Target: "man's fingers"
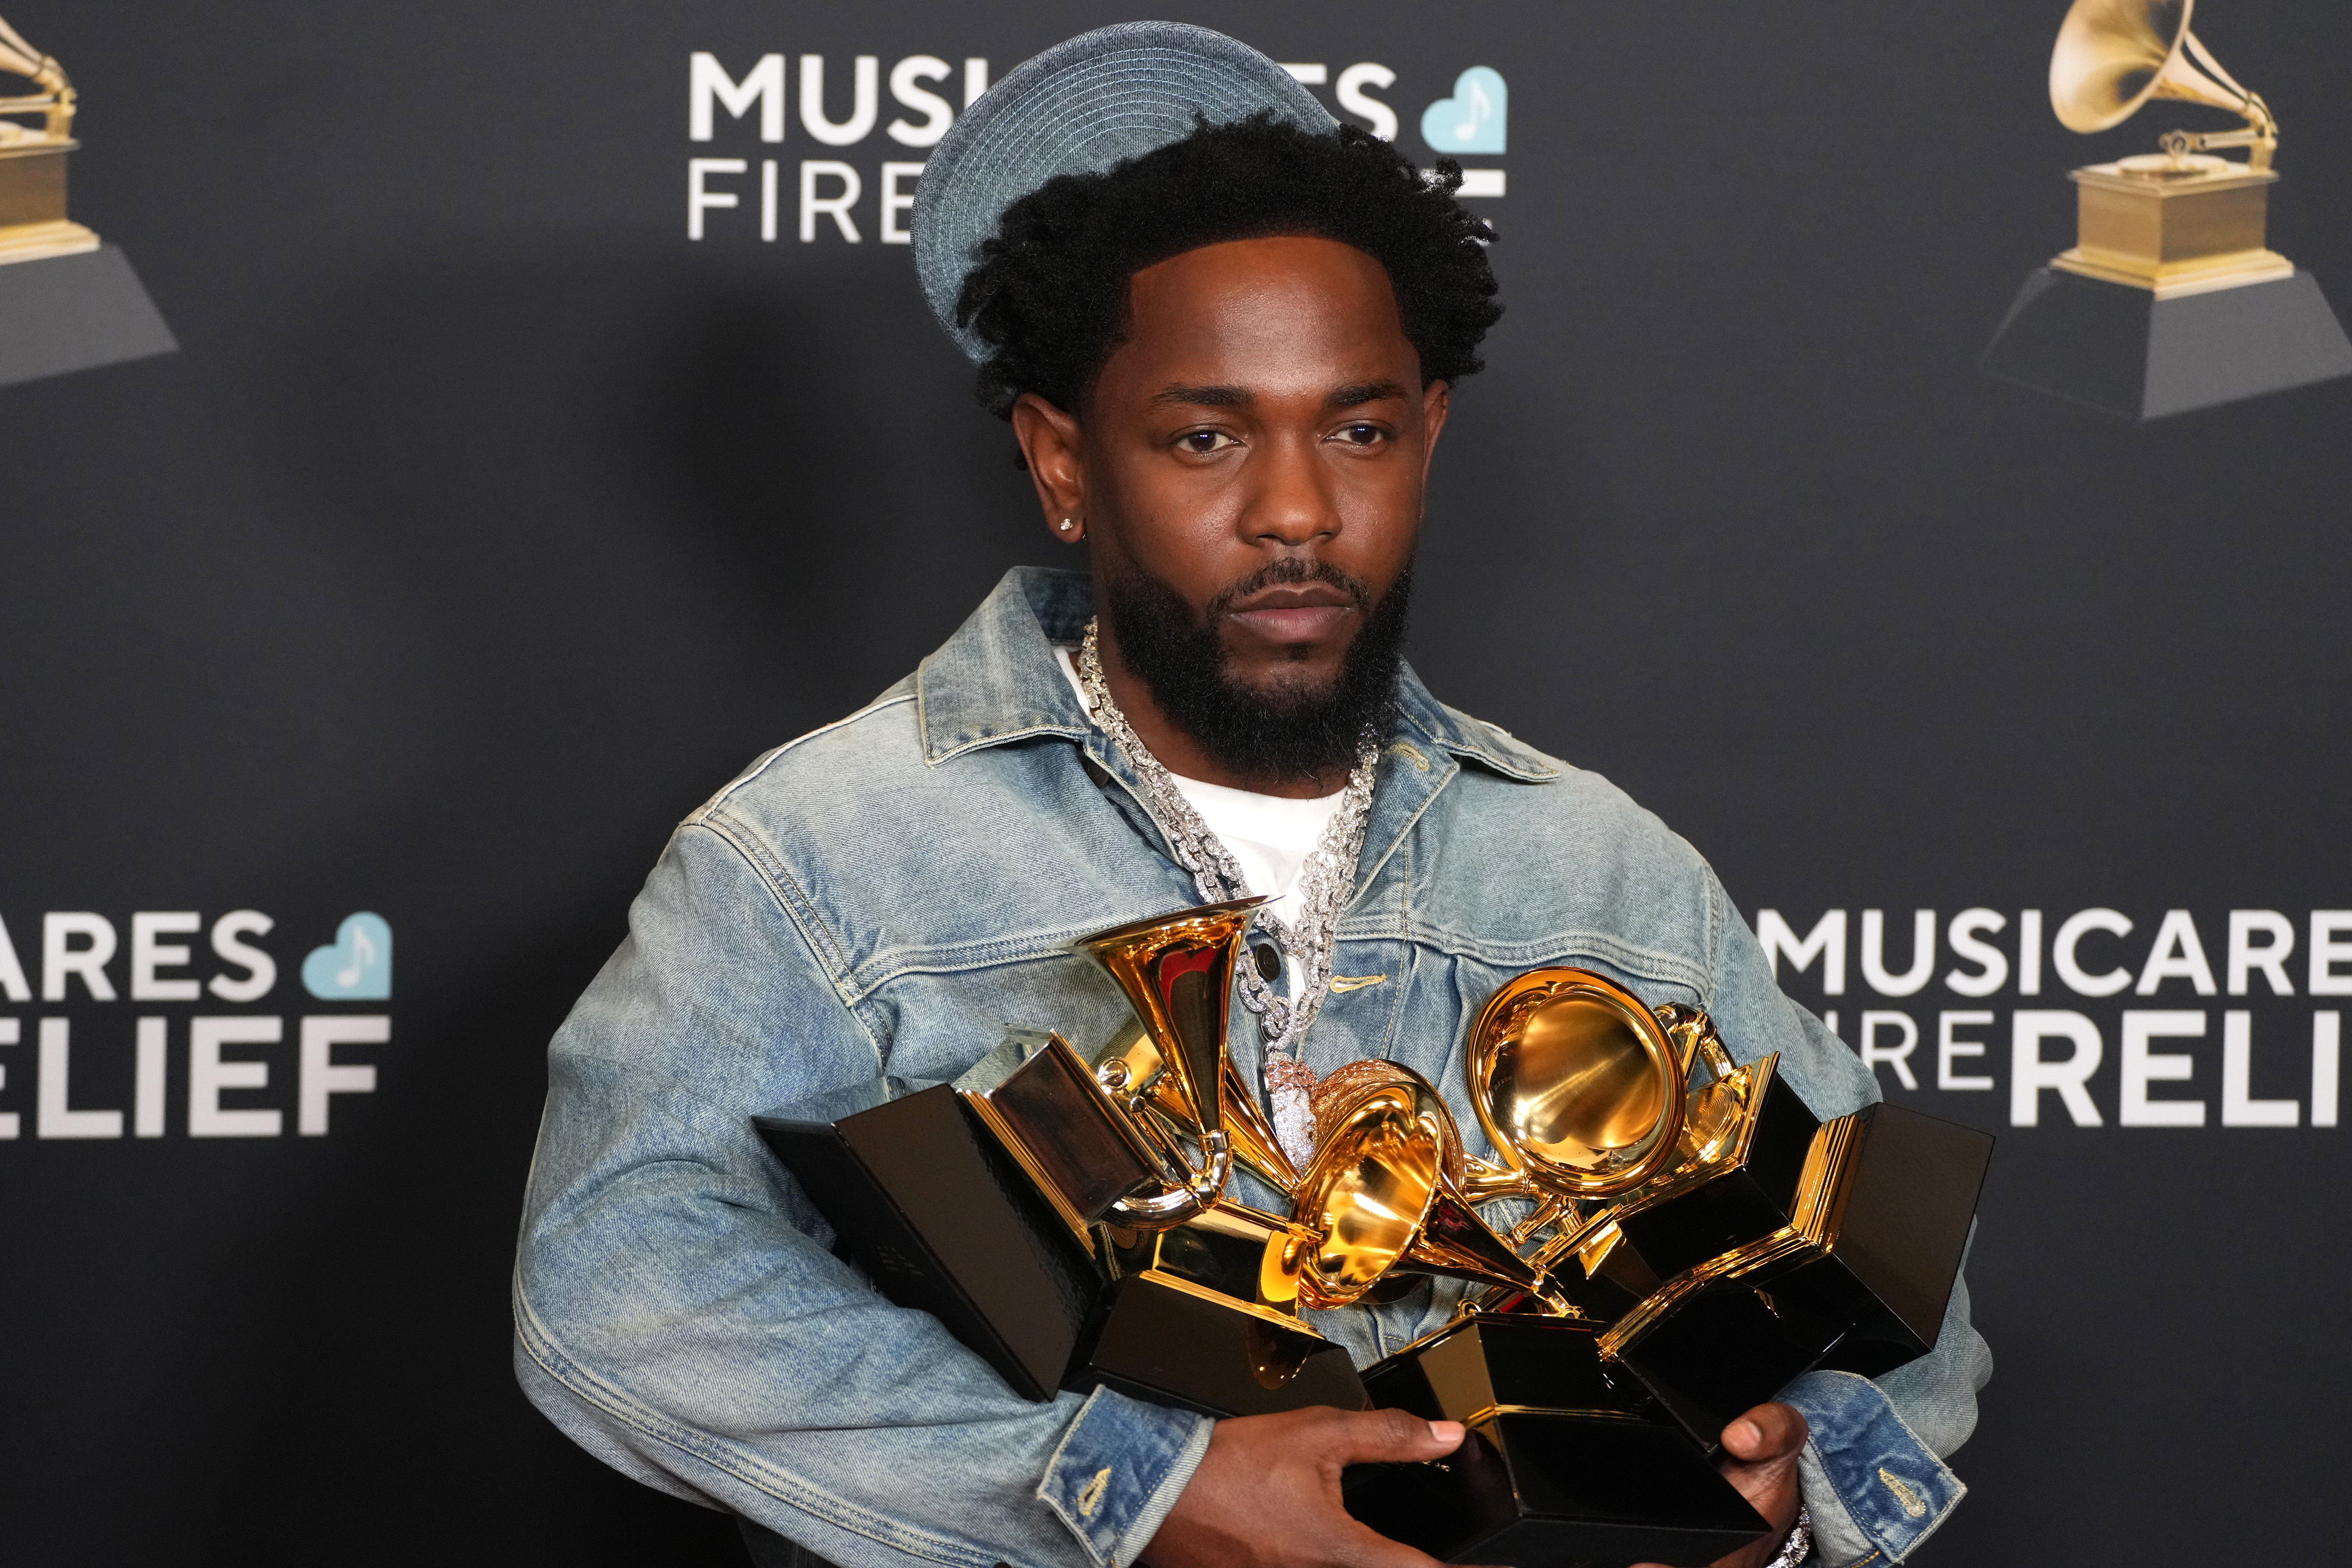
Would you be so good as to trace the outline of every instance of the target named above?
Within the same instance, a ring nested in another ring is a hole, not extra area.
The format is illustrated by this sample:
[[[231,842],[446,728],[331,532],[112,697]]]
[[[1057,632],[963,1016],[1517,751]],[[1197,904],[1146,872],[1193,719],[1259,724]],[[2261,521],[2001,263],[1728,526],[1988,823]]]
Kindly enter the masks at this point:
[[[1744,1463],[1759,1463],[1787,1458],[1802,1448],[1810,1430],[1803,1414],[1787,1404],[1772,1403],[1757,1406],[1740,1415],[1725,1429],[1722,1438],[1723,1447],[1731,1458]]]
[[[1340,1464],[1370,1462],[1415,1462],[1441,1458],[1454,1451],[1464,1441],[1465,1430],[1460,1423],[1448,1421],[1429,1422],[1402,1410],[1383,1409],[1362,1412],[1335,1412],[1330,1453]]]

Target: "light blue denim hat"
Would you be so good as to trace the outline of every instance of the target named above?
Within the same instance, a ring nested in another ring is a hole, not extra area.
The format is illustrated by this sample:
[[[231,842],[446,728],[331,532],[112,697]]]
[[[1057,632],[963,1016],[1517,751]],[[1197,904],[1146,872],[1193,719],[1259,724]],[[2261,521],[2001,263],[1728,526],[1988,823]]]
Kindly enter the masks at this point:
[[[1224,35],[1198,26],[1167,22],[1135,22],[1103,27],[1059,44],[1016,67],[959,117],[928,159],[910,216],[914,258],[925,299],[942,327],[975,364],[989,357],[985,342],[955,323],[956,301],[981,243],[996,233],[1003,210],[1057,174],[1101,171],[1191,134],[1198,114],[1214,124],[1238,121],[1264,110],[1311,132],[1330,132],[1337,123],[1310,93],[1271,58]]]

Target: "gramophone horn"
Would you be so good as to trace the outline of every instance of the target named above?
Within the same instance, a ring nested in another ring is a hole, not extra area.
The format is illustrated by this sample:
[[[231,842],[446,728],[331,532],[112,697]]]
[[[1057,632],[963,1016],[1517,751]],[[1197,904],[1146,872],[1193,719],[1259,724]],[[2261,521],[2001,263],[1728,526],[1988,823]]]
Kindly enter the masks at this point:
[[[2276,124],[2263,100],[2238,83],[2189,29],[2193,0],[2075,0],[2059,32],[2050,66],[2050,92],[2056,117],[2071,130],[2089,134],[2119,125],[2154,98],[2192,102],[2237,113],[2248,121],[2247,132],[2182,137],[2197,146],[2252,145],[2254,167],[2265,167],[2276,141]]]
[[[1160,1063],[1160,1088],[1185,1132],[1199,1142],[1199,1158],[1185,1162],[1185,1179],[1154,1194],[1124,1200],[1110,1212],[1114,1222],[1154,1227],[1177,1223],[1201,1212],[1221,1194],[1231,1171],[1232,1143],[1224,1121],[1224,1080],[1230,1074],[1226,1039],[1234,964],[1260,898],[1204,906],[1101,931],[1074,945],[1098,963],[1125,994]]]
[[[1499,987],[1472,1026],[1466,1051],[1469,1099],[1486,1135],[1499,1154],[1534,1186],[1565,1198],[1598,1198],[1630,1190],[1656,1174],[1674,1159],[1684,1116],[1686,1062],[1655,1016],[1632,993],[1591,971],[1555,967],[1530,971]]]
[[[1300,1299],[1308,1306],[1328,1309],[1355,1302],[1391,1271],[1443,1274],[1525,1290],[1558,1306],[1545,1275],[1518,1258],[1507,1242],[1479,1217],[1449,1166],[1459,1166],[1459,1140],[1449,1113],[1433,1087],[1409,1069],[1385,1063],[1386,1071],[1357,1079],[1355,1090],[1318,1106],[1318,1149],[1301,1180],[1295,1216],[1308,1237],[1291,1244],[1307,1256],[1294,1258]]]

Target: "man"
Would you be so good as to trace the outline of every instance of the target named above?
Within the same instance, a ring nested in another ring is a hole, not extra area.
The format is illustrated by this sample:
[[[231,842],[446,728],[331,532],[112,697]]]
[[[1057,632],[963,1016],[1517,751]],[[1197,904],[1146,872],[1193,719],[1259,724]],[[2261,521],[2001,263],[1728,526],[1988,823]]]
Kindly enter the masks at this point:
[[[1505,979],[1541,963],[1603,970],[1651,1001],[1704,1005],[1741,1059],[1780,1051],[1783,1075],[1825,1117],[1874,1097],[1869,1074],[1786,998],[1706,862],[1608,784],[1436,702],[1399,659],[1426,479],[1454,392],[1496,314],[1480,224],[1382,142],[1336,128],[1276,65],[1215,33],[1142,23],[1076,38],[1008,75],[936,150],[918,200],[917,256],[935,311],[980,365],[982,399],[1010,419],[1052,535],[1087,551],[1093,576],[1017,569],[919,671],[857,713],[768,754],[681,826],[631,912],[631,935],[559,1034],[517,1271],[518,1376],[539,1406],[592,1452],[652,1486],[737,1511],[764,1562],[1207,1565],[1340,1563],[1425,1568],[1429,1559],[1356,1525],[1338,1501],[1343,1465],[1442,1457],[1463,1434],[1396,1413],[1318,1411],[1215,1422],[1108,1393],[1027,1404],[927,1315],[893,1308],[828,1250],[831,1229],[751,1133],[751,1114],[879,1077],[909,1086],[951,1079],[1021,1026],[1104,1041],[1126,1016],[1118,993],[1067,944],[1100,928],[1245,891],[1282,895],[1235,1011],[1234,1054],[1294,1149],[1310,1133],[1303,1089],[1346,1061],[1388,1056],[1439,1082],[1469,1129],[1457,1052],[1471,1013]],[[1732,1563],[1804,1555],[1803,1508],[1822,1562],[1899,1561],[1963,1493],[1940,1457],[1968,1436],[1989,1363],[1959,1289],[1935,1353],[1878,1381],[1816,1373],[1726,1430],[1724,1467],[1775,1531]],[[1447,1321],[1462,1288],[1429,1282],[1391,1303],[1317,1317],[1363,1363]]]

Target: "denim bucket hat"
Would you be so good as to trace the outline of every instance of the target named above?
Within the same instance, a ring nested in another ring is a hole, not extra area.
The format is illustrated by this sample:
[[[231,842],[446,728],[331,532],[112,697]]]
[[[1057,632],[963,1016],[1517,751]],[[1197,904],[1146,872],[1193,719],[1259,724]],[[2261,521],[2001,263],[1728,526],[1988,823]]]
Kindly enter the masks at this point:
[[[957,299],[982,242],[994,235],[1005,208],[1058,174],[1102,171],[1191,134],[1197,114],[1216,124],[1241,120],[1263,110],[1313,132],[1331,132],[1337,123],[1308,91],[1271,58],[1222,33],[1167,21],[1113,25],[1067,40],[1017,66],[961,114],[932,152],[918,186],[910,221],[914,258],[926,301],[941,326],[975,364],[989,357],[988,344],[955,322]]]

